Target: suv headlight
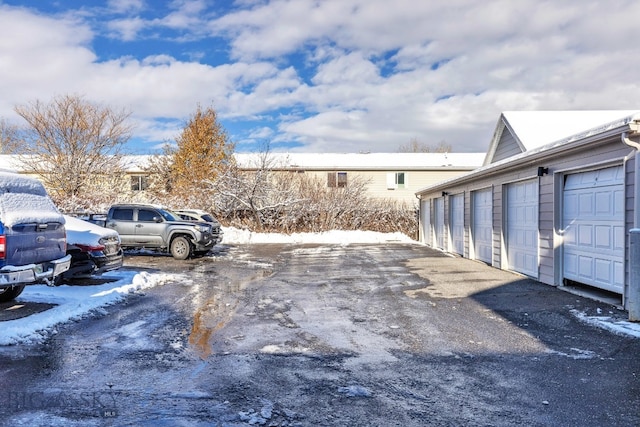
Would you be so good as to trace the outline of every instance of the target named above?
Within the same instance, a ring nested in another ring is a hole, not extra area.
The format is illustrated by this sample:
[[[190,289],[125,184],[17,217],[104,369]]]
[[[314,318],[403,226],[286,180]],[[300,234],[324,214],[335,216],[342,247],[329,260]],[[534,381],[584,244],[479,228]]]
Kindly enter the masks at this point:
[[[209,225],[201,224],[195,224],[194,227],[197,230],[202,233],[211,233],[211,228]]]

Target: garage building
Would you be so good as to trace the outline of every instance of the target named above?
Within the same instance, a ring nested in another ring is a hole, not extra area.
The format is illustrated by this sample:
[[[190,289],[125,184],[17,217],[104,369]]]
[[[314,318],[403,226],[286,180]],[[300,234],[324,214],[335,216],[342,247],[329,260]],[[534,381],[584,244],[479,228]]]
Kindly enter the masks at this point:
[[[483,165],[470,173],[419,190],[416,194],[420,201],[420,238],[423,243],[441,250],[486,263],[495,267],[516,272],[554,286],[573,286],[605,293],[615,298],[626,308],[629,291],[630,261],[629,231],[640,227],[640,209],[635,204],[640,201],[636,194],[639,190],[636,156],[640,145],[640,111],[563,111],[505,112],[500,116]]]

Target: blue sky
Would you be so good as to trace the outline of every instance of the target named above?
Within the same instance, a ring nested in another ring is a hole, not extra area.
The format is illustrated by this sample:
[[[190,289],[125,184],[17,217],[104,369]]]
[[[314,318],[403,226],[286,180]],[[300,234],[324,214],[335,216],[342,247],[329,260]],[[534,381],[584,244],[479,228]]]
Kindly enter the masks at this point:
[[[0,0],[0,117],[21,125],[13,107],[36,100],[47,101],[59,94],[79,94],[91,101],[132,112],[135,130],[128,147],[133,154],[152,153],[165,142],[173,140],[198,104],[213,107],[239,151],[257,151],[268,145],[272,151],[313,152],[394,152],[413,139],[432,146],[446,141],[455,152],[485,152],[501,112],[516,110],[573,110],[638,109],[640,102],[639,1],[554,0],[417,1],[413,0],[249,0],[227,1],[203,0],[22,1]]]

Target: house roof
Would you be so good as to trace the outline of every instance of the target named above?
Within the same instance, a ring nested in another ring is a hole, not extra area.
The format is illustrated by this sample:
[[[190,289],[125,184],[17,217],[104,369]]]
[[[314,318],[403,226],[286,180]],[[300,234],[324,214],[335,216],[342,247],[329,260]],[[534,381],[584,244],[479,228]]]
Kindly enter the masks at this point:
[[[473,169],[482,165],[484,153],[269,153],[270,166],[274,168],[309,170],[413,170],[438,169]],[[258,153],[236,153],[235,157],[240,167],[248,169],[258,167],[264,154]]]
[[[481,166],[485,153],[267,153],[268,167],[273,169],[320,170],[342,171],[357,170],[374,170],[397,171],[420,170],[471,170]],[[122,165],[128,173],[144,173],[154,155],[128,155],[121,158]],[[247,169],[258,169],[264,162],[265,153],[233,153],[240,168]],[[22,169],[18,155],[0,155],[0,167],[17,171]]]
[[[493,163],[495,154],[505,131],[510,132],[522,152],[529,151],[574,135],[585,130],[595,128],[602,125],[626,118],[640,112],[640,110],[578,110],[574,111],[507,111],[502,113],[499,119],[483,165]]]

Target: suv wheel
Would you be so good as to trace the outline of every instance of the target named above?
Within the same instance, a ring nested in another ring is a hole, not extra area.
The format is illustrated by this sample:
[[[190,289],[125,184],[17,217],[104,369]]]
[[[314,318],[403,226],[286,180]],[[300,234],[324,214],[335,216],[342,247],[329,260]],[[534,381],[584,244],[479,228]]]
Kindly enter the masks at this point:
[[[170,250],[171,254],[174,258],[179,260],[183,260],[187,259],[190,255],[191,251],[191,245],[187,238],[182,236],[178,236],[173,239],[171,243]]]
[[[1,290],[0,291],[0,302],[6,302],[10,301],[14,299],[21,294],[25,287],[25,285],[17,285],[12,287],[11,287]]]

